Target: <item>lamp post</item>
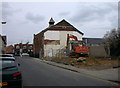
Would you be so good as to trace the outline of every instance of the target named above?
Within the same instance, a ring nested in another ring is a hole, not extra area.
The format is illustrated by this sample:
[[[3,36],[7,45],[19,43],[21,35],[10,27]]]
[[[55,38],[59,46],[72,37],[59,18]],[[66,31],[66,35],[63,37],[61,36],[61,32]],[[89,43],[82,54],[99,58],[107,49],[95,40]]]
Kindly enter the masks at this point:
[[[1,39],[2,49],[5,53],[6,51],[6,43],[4,43],[5,45],[4,47]],[[2,30],[2,25],[3,25],[7,23],[8,22],[2,21],[1,24],[2,24],[0,27]],[[1,31],[0,30],[0,32],[1,32]],[[1,38],[2,38],[2,37],[1,36]]]
[[[0,23],[5,24],[7,23],[4,21]]]

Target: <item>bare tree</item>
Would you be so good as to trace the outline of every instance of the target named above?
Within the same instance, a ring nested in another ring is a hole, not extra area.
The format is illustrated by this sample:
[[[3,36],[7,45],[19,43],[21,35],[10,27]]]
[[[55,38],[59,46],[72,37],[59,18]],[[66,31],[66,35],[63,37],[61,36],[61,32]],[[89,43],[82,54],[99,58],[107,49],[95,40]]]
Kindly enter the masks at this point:
[[[108,32],[104,35],[105,45],[105,46],[110,48],[110,55],[113,56],[120,56],[120,28],[118,29],[113,29],[109,32]]]

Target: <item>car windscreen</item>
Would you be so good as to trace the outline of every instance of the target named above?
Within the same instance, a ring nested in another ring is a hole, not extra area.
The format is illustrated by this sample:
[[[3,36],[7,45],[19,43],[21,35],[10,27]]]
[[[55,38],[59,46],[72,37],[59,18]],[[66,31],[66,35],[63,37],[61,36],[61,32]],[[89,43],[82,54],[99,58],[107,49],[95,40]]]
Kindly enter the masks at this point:
[[[14,67],[16,66],[15,61],[11,60],[0,60],[0,69],[4,69]]]

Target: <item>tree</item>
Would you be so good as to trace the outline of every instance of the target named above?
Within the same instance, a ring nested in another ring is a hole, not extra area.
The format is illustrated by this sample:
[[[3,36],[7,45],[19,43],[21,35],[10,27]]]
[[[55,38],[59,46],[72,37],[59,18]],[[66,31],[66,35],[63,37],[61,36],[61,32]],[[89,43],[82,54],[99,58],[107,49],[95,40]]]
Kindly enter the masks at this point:
[[[113,56],[120,56],[120,28],[118,29],[113,29],[109,32],[108,32],[104,35],[105,45],[105,46],[110,48],[110,55]]]

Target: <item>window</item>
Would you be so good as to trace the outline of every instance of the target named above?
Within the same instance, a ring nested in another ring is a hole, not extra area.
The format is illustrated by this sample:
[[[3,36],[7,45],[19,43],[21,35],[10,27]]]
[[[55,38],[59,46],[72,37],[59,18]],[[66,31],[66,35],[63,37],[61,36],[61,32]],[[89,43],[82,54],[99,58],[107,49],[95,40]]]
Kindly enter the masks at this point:
[[[27,48],[25,47],[27,46],[23,46],[23,49]]]
[[[29,49],[32,49],[32,46],[29,46]]]
[[[18,45],[17,44],[16,49],[19,49],[21,47]]]

